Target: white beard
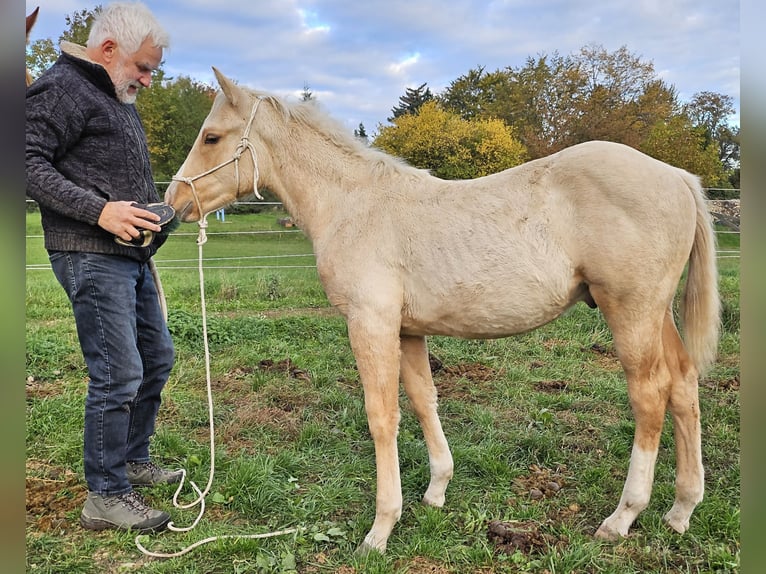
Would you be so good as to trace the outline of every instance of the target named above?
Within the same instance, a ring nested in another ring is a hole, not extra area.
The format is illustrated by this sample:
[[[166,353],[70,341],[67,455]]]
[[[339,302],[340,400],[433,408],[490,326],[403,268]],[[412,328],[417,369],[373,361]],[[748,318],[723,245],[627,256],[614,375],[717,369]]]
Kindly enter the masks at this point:
[[[124,82],[118,85],[115,85],[115,89],[117,98],[121,103],[126,104],[135,104],[139,90],[143,86],[137,85],[132,82]],[[135,87],[137,88],[136,92],[132,93],[128,91],[130,87]]]

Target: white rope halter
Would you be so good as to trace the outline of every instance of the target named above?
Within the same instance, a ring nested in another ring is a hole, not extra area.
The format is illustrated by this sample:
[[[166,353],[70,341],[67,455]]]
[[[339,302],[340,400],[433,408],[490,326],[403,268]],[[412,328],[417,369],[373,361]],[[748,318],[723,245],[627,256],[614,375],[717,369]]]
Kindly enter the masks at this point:
[[[190,188],[200,216],[199,223],[200,229],[199,244],[206,242],[207,238],[204,230],[207,226],[206,216],[211,212],[203,212],[200,200],[194,185],[194,181],[198,180],[234,162],[236,181],[236,189],[233,200],[239,196],[240,186],[240,180],[239,159],[245,150],[249,150],[254,165],[253,184],[253,193],[259,199],[264,200],[258,191],[259,170],[256,151],[249,139],[250,132],[261,98],[259,97],[255,102],[239,143],[235,149],[232,157],[200,174],[192,177],[185,177],[175,174],[171,180],[187,184]]]

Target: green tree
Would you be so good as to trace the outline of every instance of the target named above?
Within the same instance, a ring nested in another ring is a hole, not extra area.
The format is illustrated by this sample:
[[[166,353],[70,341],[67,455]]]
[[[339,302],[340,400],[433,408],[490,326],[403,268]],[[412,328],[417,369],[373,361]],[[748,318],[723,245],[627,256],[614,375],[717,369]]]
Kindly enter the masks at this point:
[[[728,182],[727,175],[718,157],[715,147],[705,145],[707,135],[704,128],[694,126],[689,118],[684,115],[677,115],[668,120],[657,122],[651,129],[645,141],[641,144],[640,149],[649,155],[667,163],[686,170],[700,177],[705,187],[719,187],[726,186]]]
[[[95,14],[103,8],[99,4],[91,11],[85,9],[65,16],[66,30],[58,37],[58,44],[54,45],[53,41],[49,38],[37,39],[27,47],[25,58],[27,66],[33,78],[37,77],[55,62],[59,55],[57,47],[62,41],[66,41],[85,46]]]
[[[164,71],[160,68],[154,75],[151,88],[140,92],[136,105],[145,128],[155,180],[168,181],[178,170],[188,154],[211,107],[215,94],[215,89],[185,76],[174,79],[166,79]]]
[[[368,135],[364,126],[360,121],[358,128],[354,130],[354,136],[359,139],[365,142],[369,141],[368,140]]]
[[[442,109],[436,101],[430,101],[423,104],[417,114],[405,114],[395,119],[393,126],[383,126],[372,144],[385,151],[403,158],[412,165],[430,170],[434,175],[446,179],[463,179],[479,177],[493,173],[518,165],[526,160],[526,149],[514,136],[511,129],[499,119],[465,120],[455,113]]]
[[[486,74],[484,66],[479,66],[451,82],[444,92],[436,97],[445,110],[451,111],[459,115],[466,120],[496,117],[504,118],[511,125],[510,117],[503,105],[508,101],[509,87],[509,73],[499,70]]]
[[[304,83],[303,91],[302,92],[301,97],[301,101],[312,101],[315,99],[312,93],[308,84]]]
[[[596,139],[616,141],[637,147],[657,121],[666,120],[678,111],[677,97],[674,89],[657,78],[652,65],[631,54],[624,47],[610,53],[600,46],[591,45],[581,49],[579,53],[564,57],[557,53],[528,58],[523,66],[486,73],[482,67],[473,69],[450,84],[443,94],[436,96],[447,108],[465,118],[498,118],[510,125],[527,148],[531,158],[541,157],[580,142]]]
[[[551,55],[541,55],[537,59],[528,58],[524,66],[517,69],[507,68],[509,80],[509,95],[503,107],[503,102],[498,102],[497,116],[503,119],[516,130],[529,152],[532,159],[545,156],[576,143],[576,123],[581,112],[583,88],[585,81],[577,64],[572,58],[564,57],[555,52]]]
[[[398,117],[409,114],[412,115],[417,114],[422,105],[434,99],[434,97],[426,83],[422,83],[418,88],[406,88],[405,95],[400,96],[398,106],[392,109],[393,116],[388,118],[388,122],[393,122]]]
[[[80,45],[86,45],[91,26],[96,15],[103,9],[99,3],[92,11],[84,9],[78,12],[75,12],[70,15],[65,16],[65,22],[67,27],[60,37],[58,41],[68,41]]]
[[[58,52],[51,39],[46,38],[33,41],[27,48],[25,57],[26,67],[30,72],[33,79],[38,77],[49,67],[53,64],[58,57]]]
[[[719,159],[726,169],[731,171],[738,168],[740,156],[739,127],[732,127],[728,122],[729,117],[734,114],[733,97],[708,91],[704,91],[695,94],[690,102],[685,106],[684,111],[691,119],[693,124],[704,129],[706,134],[706,144],[715,146],[718,151]]]

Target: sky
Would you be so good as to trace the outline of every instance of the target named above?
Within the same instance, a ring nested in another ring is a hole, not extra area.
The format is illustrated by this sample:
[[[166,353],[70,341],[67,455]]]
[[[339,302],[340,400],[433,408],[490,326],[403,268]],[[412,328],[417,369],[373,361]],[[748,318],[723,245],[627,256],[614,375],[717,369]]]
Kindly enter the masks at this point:
[[[500,0],[483,2],[466,0],[143,0],[170,34],[171,46],[165,51],[163,68],[170,77],[184,76],[217,87],[212,65],[239,84],[290,99],[300,99],[306,87],[326,112],[354,131],[362,122],[368,135],[374,135],[392,113],[407,89],[426,83],[434,95],[442,92],[449,84],[472,69],[482,67],[489,72],[508,67],[521,68],[527,59],[547,55],[575,55],[585,46],[601,46],[610,54],[624,46],[632,55],[652,64],[658,77],[676,88],[680,101],[687,102],[697,93],[707,91],[732,96],[736,112],[729,122],[739,126],[740,78],[739,0]],[[30,40],[49,38],[56,43],[66,27],[65,16],[106,3],[75,0],[26,0],[27,14],[40,4],[40,14]]]

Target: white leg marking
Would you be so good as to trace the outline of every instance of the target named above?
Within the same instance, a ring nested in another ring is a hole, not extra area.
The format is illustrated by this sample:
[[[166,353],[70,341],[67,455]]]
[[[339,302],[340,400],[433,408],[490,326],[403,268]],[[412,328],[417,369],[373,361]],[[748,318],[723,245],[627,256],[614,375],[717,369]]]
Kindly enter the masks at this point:
[[[613,514],[606,518],[595,534],[597,538],[615,539],[621,536],[627,536],[630,526],[641,511],[648,505],[652,489],[657,451],[644,451],[634,444],[630,461],[628,473],[621,498],[617,507]]]

